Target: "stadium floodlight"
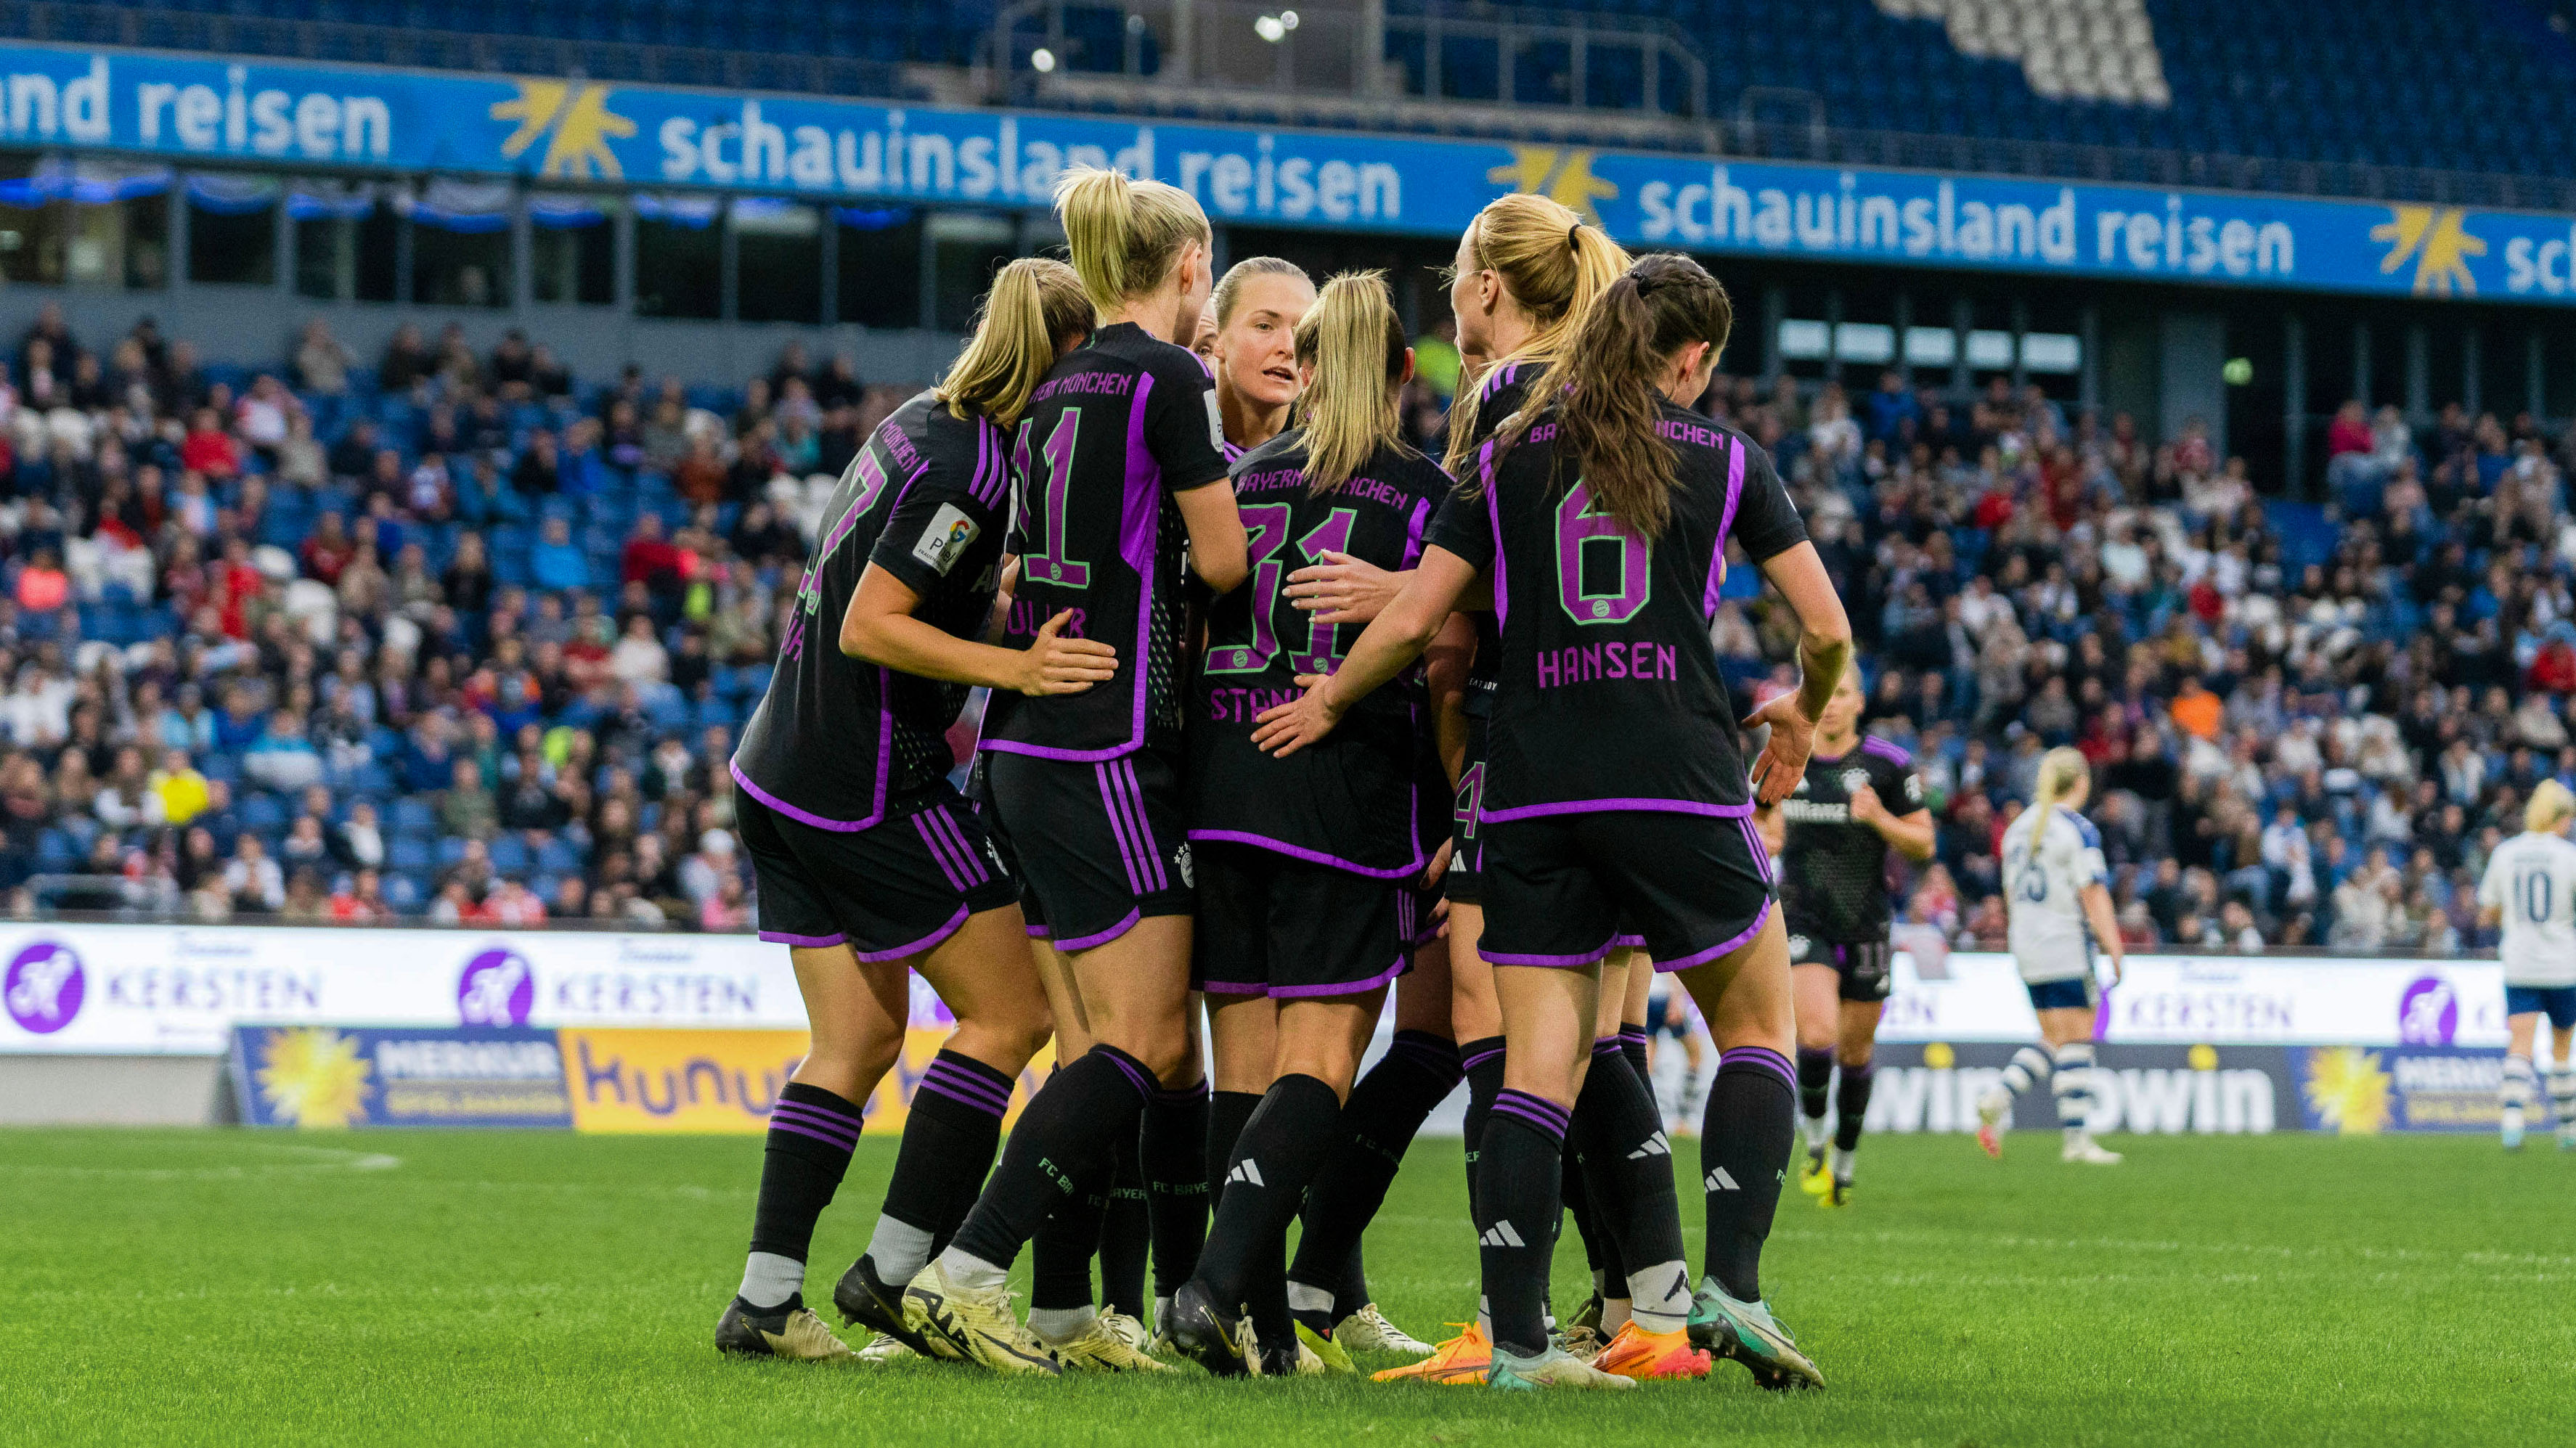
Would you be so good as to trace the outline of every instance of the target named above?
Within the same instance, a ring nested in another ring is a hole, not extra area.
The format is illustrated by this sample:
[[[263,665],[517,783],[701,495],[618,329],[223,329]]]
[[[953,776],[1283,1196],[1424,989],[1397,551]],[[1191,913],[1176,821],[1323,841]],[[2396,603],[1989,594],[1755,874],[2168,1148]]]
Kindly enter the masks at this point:
[[[1292,32],[1298,28],[1299,22],[1298,14],[1293,10],[1283,10],[1278,18],[1284,30]]]
[[[1265,14],[1255,19],[1254,26],[1257,35],[1266,42],[1277,44],[1283,39],[1288,29],[1280,17]]]
[[[1033,69],[1042,74],[1050,73],[1056,68],[1057,58],[1049,48],[1041,47],[1031,52],[1030,63]]]

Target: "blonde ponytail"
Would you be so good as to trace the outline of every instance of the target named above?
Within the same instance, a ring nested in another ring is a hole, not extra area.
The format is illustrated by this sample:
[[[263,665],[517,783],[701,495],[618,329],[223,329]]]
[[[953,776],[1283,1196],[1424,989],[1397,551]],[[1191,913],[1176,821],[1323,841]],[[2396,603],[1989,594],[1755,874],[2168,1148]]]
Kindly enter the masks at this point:
[[[1305,475],[1313,493],[1335,490],[1357,472],[1384,445],[1402,446],[1397,405],[1408,345],[1382,271],[1341,273],[1331,279],[1294,331],[1296,360],[1312,377],[1296,405],[1299,424],[1304,427],[1307,456]]]
[[[1023,258],[1002,268],[982,304],[971,339],[937,388],[936,395],[960,421],[978,412],[1006,426],[1016,419],[1055,360],[1093,328],[1093,307],[1072,267],[1048,258]]]
[[[1193,241],[1207,247],[1213,237],[1203,210],[1188,194],[1164,182],[1132,180],[1119,171],[1076,166],[1065,171],[1055,187],[1055,201],[1073,267],[1096,310],[1104,314],[1120,309],[1128,299],[1150,294],[1164,281],[1184,246]]]
[[[1506,291],[1528,312],[1536,326],[1521,346],[1493,360],[1492,365],[1551,363],[1592,305],[1628,270],[1632,258],[1600,229],[1563,204],[1536,194],[1514,193],[1491,201],[1469,226],[1466,247],[1475,265],[1495,271]],[[1459,476],[1473,455],[1483,387],[1462,387],[1450,413],[1446,467]]]
[[[2556,832],[2571,816],[2576,816],[2576,793],[2554,778],[2544,778],[2535,786],[2525,807],[2524,818],[2525,830],[2536,833]]]
[[[2032,809],[2038,812],[2042,822],[2039,828],[2045,830],[2048,813],[2074,784],[2089,777],[2089,763],[2079,750],[2062,746],[2046,752],[2040,763]]]

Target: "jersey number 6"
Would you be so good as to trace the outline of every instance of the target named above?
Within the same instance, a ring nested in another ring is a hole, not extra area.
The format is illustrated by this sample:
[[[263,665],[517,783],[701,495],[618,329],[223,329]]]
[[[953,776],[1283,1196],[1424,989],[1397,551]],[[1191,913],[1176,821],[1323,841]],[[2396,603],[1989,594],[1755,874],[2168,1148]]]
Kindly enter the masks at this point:
[[[1622,624],[1634,618],[1648,602],[1651,590],[1651,543],[1636,537],[1620,519],[1595,512],[1588,492],[1579,479],[1556,508],[1557,560],[1560,603],[1576,624]],[[1587,587],[1586,562],[1592,563],[1592,581],[1602,584],[1601,574],[1613,566],[1616,580],[1599,587]]]

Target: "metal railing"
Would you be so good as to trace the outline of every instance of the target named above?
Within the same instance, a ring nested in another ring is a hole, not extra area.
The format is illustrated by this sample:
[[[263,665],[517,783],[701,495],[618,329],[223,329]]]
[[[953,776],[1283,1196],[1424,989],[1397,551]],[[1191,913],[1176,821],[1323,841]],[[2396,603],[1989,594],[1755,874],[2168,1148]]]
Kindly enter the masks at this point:
[[[1707,68],[1680,29],[1668,21],[1616,16],[1586,16],[1490,5],[1434,5],[1413,13],[1389,13],[1382,0],[1307,0],[1301,4],[1237,0],[1131,0],[1115,5],[1072,0],[1019,0],[1002,11],[987,39],[983,58],[994,74],[996,99],[1039,94],[1073,84],[1095,93],[1103,80],[1225,94],[1346,98],[1357,103],[1448,102],[1477,107],[1647,114],[1690,120],[1708,116]]]
[[[910,79],[914,66],[825,55],[710,49],[617,41],[443,30],[38,0],[0,0],[0,36],[63,44],[115,46],[432,69],[559,76],[600,80],[898,98],[927,98],[927,90]]]

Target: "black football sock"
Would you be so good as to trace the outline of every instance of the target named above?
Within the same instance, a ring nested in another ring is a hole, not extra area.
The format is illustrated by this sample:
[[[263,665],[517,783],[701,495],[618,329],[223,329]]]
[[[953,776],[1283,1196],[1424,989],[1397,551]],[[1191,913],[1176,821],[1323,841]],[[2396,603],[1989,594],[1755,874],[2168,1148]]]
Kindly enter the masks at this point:
[[[1493,1343],[1521,1357],[1537,1356],[1549,1345],[1545,1306],[1554,1223],[1563,1214],[1558,1187],[1568,1112],[1548,1100],[1506,1088],[1495,1095],[1480,1151],[1477,1199],[1482,1287]]]
[[[1285,1235],[1319,1166],[1332,1148],[1341,1103],[1332,1085],[1310,1075],[1288,1073],[1274,1082],[1240,1135],[1200,1262],[1197,1277],[1221,1306],[1241,1305],[1250,1295],[1254,1269],[1275,1252],[1284,1266]],[[1285,1311],[1284,1289],[1278,1306]]]
[[[1804,1121],[1806,1141],[1810,1147],[1820,1146],[1824,1140],[1828,1095],[1834,1069],[1834,1054],[1831,1050],[1799,1046],[1796,1051],[1795,1070],[1799,1112]]]
[[[1843,1065],[1837,1100],[1837,1126],[1834,1143],[1837,1150],[1846,1153],[1855,1150],[1861,1137],[1874,1079],[1874,1063],[1864,1063],[1857,1066]]]
[[[1139,1161],[1137,1137],[1122,1138],[1114,1150],[1111,1186],[1098,1244],[1102,1302],[1107,1309],[1145,1320],[1144,1298],[1150,1231],[1148,1203]]]
[[[1670,1146],[1651,1094],[1613,1042],[1610,1051],[1596,1050],[1572,1116],[1572,1133],[1578,1142],[1605,1247],[1605,1298],[1633,1298],[1630,1315],[1645,1332],[1673,1332],[1684,1327],[1690,1298]]]
[[[1594,1212],[1594,1205],[1575,1136],[1570,1128],[1560,1164],[1560,1191],[1566,1214],[1571,1216],[1584,1251],[1586,1268],[1596,1276],[1607,1269],[1602,1249],[1602,1232]],[[1561,1238],[1561,1218],[1556,1227]]]
[[[1261,1093],[1219,1091],[1211,1093],[1204,1158],[1209,1186],[1209,1212],[1211,1219],[1222,1201],[1226,1179],[1231,1166],[1239,1137],[1264,1098]]]
[[[1504,1079],[1505,1037],[1491,1036],[1462,1043],[1459,1047],[1460,1064],[1470,1092],[1462,1132],[1471,1222],[1477,1218],[1476,1196],[1480,1174],[1480,1144],[1487,1115]]]
[[[1445,1038],[1419,1031],[1398,1031],[1387,1054],[1357,1082],[1339,1118],[1341,1134],[1313,1180],[1303,1213],[1303,1230],[1288,1278],[1293,1285],[1327,1291],[1334,1299],[1323,1307],[1329,1323],[1357,1309],[1368,1301],[1358,1262],[1358,1246],[1399,1170],[1404,1155],[1421,1123],[1456,1087],[1462,1075],[1456,1047]]]
[[[1743,1047],[1723,1051],[1706,1107],[1701,1152],[1706,1208],[1707,1272],[1729,1295],[1746,1302],[1758,1301],[1760,1252],[1772,1224],[1794,1138],[1795,1076],[1789,1059],[1765,1047]]]
[[[1151,1232],[1153,1294],[1167,1299],[1195,1270],[1206,1232],[1210,1206],[1210,1179],[1207,1149],[1211,1117],[1210,1086],[1203,1080],[1184,1089],[1160,1091],[1146,1104],[1140,1146]]]
[[[1092,1264],[1110,1202],[1113,1166],[1105,1160],[1091,1168],[1066,1174],[1076,1189],[1056,1201],[1029,1244],[1032,1267],[1029,1325],[1043,1336],[1058,1340],[1080,1330],[1081,1322],[1094,1314]]]
[[[830,1091],[792,1081],[783,1088],[770,1116],[750,1248],[740,1294],[750,1306],[770,1310],[801,1297],[804,1267],[816,1221],[834,1197],[846,1172],[861,1129],[862,1109]]]
[[[1650,1033],[1645,1026],[1623,1025],[1619,1034],[1621,1050],[1639,1080],[1648,1083],[1650,1091],[1652,1086],[1649,1049]]]
[[[1014,1080],[983,1063],[944,1049],[933,1058],[914,1095],[880,1217],[866,1252],[880,1280],[900,1287],[925,1265],[968,1213],[991,1165]]]
[[[999,1164],[941,1260],[965,1286],[996,1287],[1051,1209],[1077,1193],[1068,1172],[1107,1169],[1115,1142],[1136,1132],[1144,1103],[1153,1089],[1153,1074],[1129,1055],[1103,1043],[1057,1072],[1023,1111],[1002,1152]],[[1085,1256],[1096,1238],[1097,1226],[1083,1241]]]

